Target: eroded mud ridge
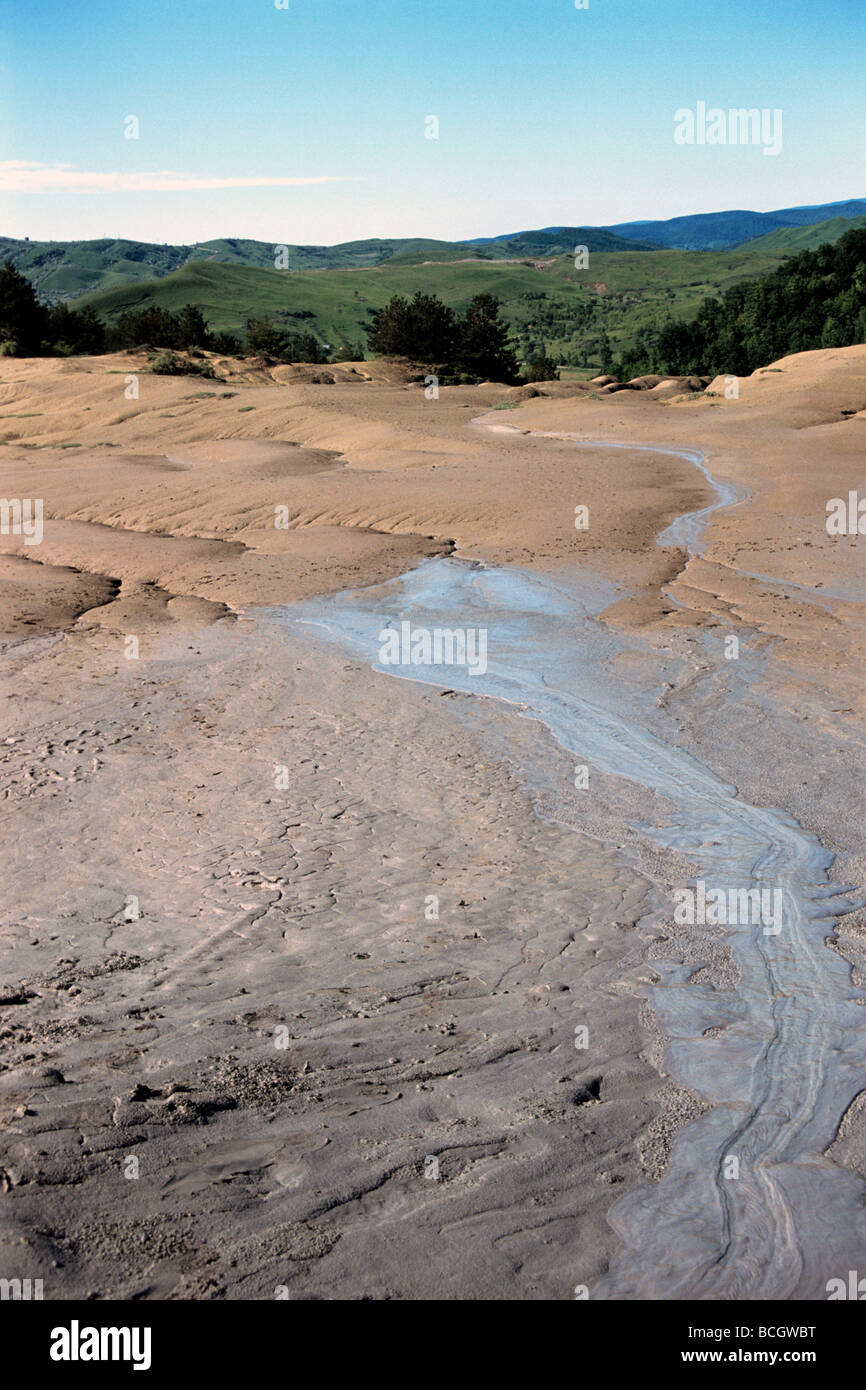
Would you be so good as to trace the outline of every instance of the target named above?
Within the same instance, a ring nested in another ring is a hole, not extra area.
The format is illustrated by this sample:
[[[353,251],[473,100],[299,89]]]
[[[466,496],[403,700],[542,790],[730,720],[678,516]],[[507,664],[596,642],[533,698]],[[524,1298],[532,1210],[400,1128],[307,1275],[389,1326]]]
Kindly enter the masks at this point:
[[[609,1275],[591,1296],[613,1298],[824,1298],[827,1279],[855,1266],[864,1239],[863,1182],[825,1156],[847,1107],[861,1088],[866,1047],[866,1017],[848,964],[825,945],[836,915],[851,910],[853,903],[827,880],[833,855],[783,811],[748,804],[721,777],[678,748],[662,742],[630,714],[613,685],[599,685],[602,664],[582,660],[602,639],[576,579],[572,589],[528,573],[436,558],[395,582],[304,607],[304,620],[320,624],[331,637],[378,666],[384,629],[485,631],[485,665],[381,665],[389,673],[510,702],[546,725],[577,761],[637,784],[664,798],[670,812],[661,824],[640,826],[643,835],[686,856],[709,890],[765,889],[781,895],[781,923],[778,932],[761,920],[727,925],[728,942],[740,980],[728,990],[690,982],[694,968],[656,961],[659,980],[646,994],[669,1040],[665,1067],[676,1080],[702,1094],[714,1107],[681,1131],[662,1182],[635,1191],[614,1206],[611,1219],[622,1243]],[[733,492],[669,529],[666,542],[694,546],[711,510],[735,500]]]

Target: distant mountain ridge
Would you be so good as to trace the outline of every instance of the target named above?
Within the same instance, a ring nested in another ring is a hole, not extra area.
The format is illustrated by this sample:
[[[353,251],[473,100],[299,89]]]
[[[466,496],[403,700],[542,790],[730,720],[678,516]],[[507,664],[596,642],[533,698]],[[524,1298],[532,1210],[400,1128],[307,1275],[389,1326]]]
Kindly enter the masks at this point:
[[[748,210],[731,210],[702,214],[687,215],[666,220],[637,220],[592,229],[657,247],[684,250],[723,250],[735,247],[779,229],[810,225],[838,218],[851,219],[866,215],[866,199],[852,199],[842,202],[789,208],[762,213]],[[480,248],[513,243],[527,239],[549,237],[553,240],[575,230],[563,227],[548,227],[541,230],[507,234],[498,237],[469,239],[462,244]]]
[[[649,241],[632,241],[600,229],[564,228],[555,233],[527,233],[511,241],[491,242],[484,246],[421,238],[371,239],[343,243],[333,246],[290,245],[239,238],[217,239],[188,246],[149,243],[110,238],[75,242],[45,242],[0,237],[0,262],[8,259],[32,281],[40,296],[47,301],[66,300],[166,276],[194,262],[205,261],[271,270],[314,271],[368,268],[391,262],[404,265],[465,260],[506,260],[526,257],[551,258],[572,251],[579,243],[592,252],[651,251],[658,249]]]
[[[715,250],[728,249],[782,228],[803,227],[837,218],[851,219],[866,215],[866,199],[852,199],[843,202],[790,208],[762,213],[745,210],[692,215],[654,222],[635,221],[613,225],[605,229],[623,237],[638,237],[660,246],[686,250]]]
[[[0,261],[9,259],[32,281],[40,297],[49,302],[68,300],[158,280],[194,263],[207,262],[273,271],[278,251],[283,255],[285,269],[304,272],[466,262],[549,261],[585,246],[590,253],[651,252],[660,250],[725,251],[761,239],[761,249],[794,251],[835,239],[866,214],[866,198],[841,202],[784,209],[763,213],[739,210],[683,216],[662,221],[633,221],[602,227],[570,226],[551,227],[454,242],[422,238],[372,238],[329,246],[284,245],[242,238],[221,238],[186,246],[113,239],[56,242],[0,237]]]
[[[749,250],[782,251],[792,255],[804,250],[813,250],[823,244],[833,244],[849,231],[866,226],[866,214],[858,217],[837,217],[820,223],[803,226],[780,227],[746,244]]]

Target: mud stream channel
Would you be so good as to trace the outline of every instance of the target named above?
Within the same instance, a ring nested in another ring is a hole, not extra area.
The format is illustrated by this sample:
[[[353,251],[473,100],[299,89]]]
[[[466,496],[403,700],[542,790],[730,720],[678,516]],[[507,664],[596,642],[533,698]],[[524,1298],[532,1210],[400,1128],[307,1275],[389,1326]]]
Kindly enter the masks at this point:
[[[589,1296],[610,1299],[825,1299],[827,1281],[863,1264],[865,1187],[858,1176],[825,1156],[848,1106],[865,1083],[866,1017],[847,962],[825,944],[836,917],[856,902],[827,879],[834,855],[782,810],[748,804],[719,774],[652,732],[631,714],[599,661],[584,658],[608,639],[596,617],[604,601],[577,569],[568,583],[533,573],[447,558],[427,561],[398,580],[287,610],[286,619],[315,623],[326,636],[385,673],[508,702],[527,717],[543,722],[577,762],[641,785],[664,799],[669,811],[663,824],[635,827],[652,842],[684,854],[708,892],[762,889],[778,895],[780,922],[726,923],[726,940],[739,978],[734,988],[717,989],[693,980],[694,965],[653,960],[658,979],[645,993],[667,1040],[667,1074],[706,1099],[712,1108],[679,1131],[664,1178],[634,1191],[614,1205],[609,1216],[621,1243],[608,1276]],[[486,636],[485,660],[466,664],[381,664],[384,630],[400,634],[460,630]],[[710,477],[699,452],[670,449],[701,469],[718,494],[710,505],[676,519],[658,540],[699,554],[706,525],[715,510],[734,504],[742,494]],[[639,447],[580,442],[575,447]],[[767,749],[768,766],[779,750]]]

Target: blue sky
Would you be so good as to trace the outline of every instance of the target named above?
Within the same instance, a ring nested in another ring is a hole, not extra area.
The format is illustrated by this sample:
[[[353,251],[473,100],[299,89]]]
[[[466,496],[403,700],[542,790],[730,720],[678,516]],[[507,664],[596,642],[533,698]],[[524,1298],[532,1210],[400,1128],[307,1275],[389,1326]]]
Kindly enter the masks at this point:
[[[766,209],[866,195],[866,84],[863,68],[866,8],[861,0],[725,0],[696,7],[668,0],[594,0],[582,11],[570,0],[290,0],[285,10],[268,0],[0,0],[0,234],[62,239],[113,235],[178,243],[234,234],[274,242],[330,243],[372,236],[470,237],[556,224],[598,224],[736,207]],[[674,143],[674,111],[699,103],[783,110],[783,148],[774,158],[754,146],[685,146]],[[139,120],[139,139],[125,139],[125,117]],[[425,139],[425,121],[438,117],[439,139]]]

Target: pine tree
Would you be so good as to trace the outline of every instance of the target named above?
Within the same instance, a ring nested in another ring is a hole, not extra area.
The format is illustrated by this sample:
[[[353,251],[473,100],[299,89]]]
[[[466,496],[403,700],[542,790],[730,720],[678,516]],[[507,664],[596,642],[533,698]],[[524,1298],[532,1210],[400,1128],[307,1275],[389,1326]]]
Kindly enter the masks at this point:
[[[450,363],[454,352],[455,323],[453,311],[436,296],[417,291],[411,301],[395,295],[384,308],[374,314],[368,337],[371,351],[386,356],[405,356],[422,363],[437,366]]]
[[[518,363],[507,325],[500,319],[500,303],[493,295],[482,294],[473,298],[458,329],[457,364],[460,371],[485,379],[504,382],[514,382],[518,375]]]
[[[0,270],[0,341],[12,344],[11,351],[20,356],[39,354],[46,328],[46,314],[29,282],[8,259]]]
[[[177,329],[176,340],[176,346],[183,349],[200,348],[206,346],[209,340],[207,323],[199,309],[190,304],[186,304],[180,312]]]

